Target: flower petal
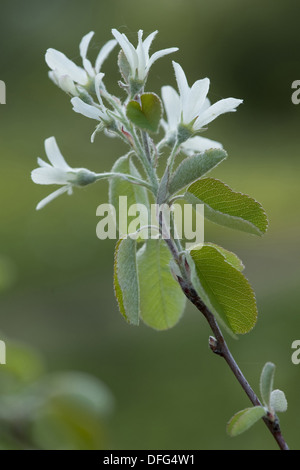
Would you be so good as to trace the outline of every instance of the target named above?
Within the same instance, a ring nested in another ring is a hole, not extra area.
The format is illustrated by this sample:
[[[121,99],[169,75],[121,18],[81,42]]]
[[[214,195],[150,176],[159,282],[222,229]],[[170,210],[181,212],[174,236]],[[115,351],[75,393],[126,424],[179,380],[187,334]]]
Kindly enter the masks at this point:
[[[176,130],[180,122],[181,118],[181,111],[180,98],[178,94],[174,88],[170,86],[163,86],[161,92],[167,117],[168,123],[170,130]]]
[[[145,55],[147,63],[149,60],[149,50],[152,43],[155,37],[158,32],[157,30],[148,35],[148,37],[144,40],[143,45]]]
[[[83,37],[81,41],[79,46],[80,54],[83,60],[85,59],[87,55],[87,51],[89,46],[90,41],[94,34],[94,31],[91,31]]]
[[[94,84],[96,93],[99,103],[103,106],[103,103],[102,98],[100,92],[100,86],[103,78],[105,74],[103,73],[98,73],[95,78],[95,80]]]
[[[99,121],[101,118],[103,114],[97,107],[88,104],[84,102],[79,98],[75,97],[71,99],[71,102],[73,106],[73,110],[78,113],[83,115],[89,118],[94,119]]]
[[[141,81],[145,79],[146,71],[146,58],[144,50],[142,38],[143,34],[143,30],[139,30],[138,35],[138,45],[136,51],[138,62],[138,77]]]
[[[194,126],[193,126],[195,130],[198,130],[215,119],[220,115],[229,112],[235,112],[237,107],[243,102],[243,100],[232,98],[226,98],[228,99],[223,99],[215,103],[202,113],[195,122]]]
[[[200,114],[201,109],[203,105],[209,89],[210,82],[208,78],[204,78],[206,79],[199,80],[195,82],[189,91],[188,98],[184,104],[183,111],[183,122],[187,123],[191,122],[194,118]]]
[[[68,191],[69,190],[69,186],[63,186],[49,195],[38,203],[36,207],[36,210],[40,210],[41,209],[47,204],[56,198],[60,195]]]
[[[112,33],[118,42],[124,53],[129,63],[132,73],[133,74],[135,73],[137,66],[137,54],[135,49],[131,43],[128,40],[126,36],[115,29],[112,29]]]
[[[38,157],[37,161],[41,168],[42,167],[48,167],[52,168],[52,166],[51,165],[40,158]]]
[[[46,139],[44,143],[47,156],[49,160],[53,166],[54,167],[67,171],[71,168],[70,167],[66,162],[59,149],[58,145],[57,145],[55,137],[51,137]]]
[[[49,48],[47,51],[45,57],[46,62],[50,68],[57,74],[62,75],[69,75],[72,80],[82,85],[86,84],[88,80],[86,72],[83,68],[79,67],[62,53],[54,49]]]
[[[222,144],[219,142],[205,138],[200,136],[196,136],[189,139],[185,142],[182,144],[181,148],[183,152],[190,156],[196,153],[201,153],[209,149],[216,148],[223,148]]]
[[[99,73],[102,65],[103,63],[110,53],[114,48],[116,46],[117,42],[116,40],[112,39],[113,40],[109,40],[101,49],[98,55],[95,63],[95,67],[96,73]]]
[[[94,33],[95,32],[91,31],[83,37],[81,41],[79,46],[80,54],[82,58],[83,66],[89,76],[93,77],[94,75],[94,70],[91,63],[87,58],[87,52],[92,36],[93,38]]]
[[[186,100],[187,100],[189,91],[190,89],[184,72],[181,66],[177,63],[173,61],[172,62],[174,69],[177,83],[180,95],[183,104]]]
[[[172,48],[169,48],[158,51],[153,54],[150,59],[147,65],[147,73],[152,65],[153,65],[155,61],[164,56],[174,52],[178,51],[178,48],[176,47]]]
[[[67,173],[63,170],[58,168],[54,168],[50,166],[45,167],[45,166],[33,170],[31,173],[31,177],[34,183],[39,184],[45,185],[54,184],[67,184],[68,180]]]
[[[78,95],[78,93],[74,84],[73,80],[67,75],[63,75],[59,77],[59,86],[62,90],[71,95],[76,96]]]

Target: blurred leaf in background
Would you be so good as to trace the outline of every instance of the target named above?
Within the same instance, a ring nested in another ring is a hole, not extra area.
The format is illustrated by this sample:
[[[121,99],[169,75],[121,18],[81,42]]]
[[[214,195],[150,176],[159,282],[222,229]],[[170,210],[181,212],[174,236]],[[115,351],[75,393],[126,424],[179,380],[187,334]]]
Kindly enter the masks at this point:
[[[5,449],[93,450],[105,449],[108,444],[107,421],[113,409],[114,401],[111,393],[106,385],[97,378],[85,373],[70,371],[50,373],[46,372],[44,362],[39,353],[31,347],[22,343],[9,340],[5,341],[8,361],[5,366],[1,365],[0,376],[0,448]]]

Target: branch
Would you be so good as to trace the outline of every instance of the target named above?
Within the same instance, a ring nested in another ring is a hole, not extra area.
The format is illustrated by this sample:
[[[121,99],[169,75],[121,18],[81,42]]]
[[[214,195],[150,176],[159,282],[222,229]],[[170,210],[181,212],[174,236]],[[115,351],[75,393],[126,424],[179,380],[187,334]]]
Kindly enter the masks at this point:
[[[243,389],[254,406],[262,406],[261,402],[251,387],[237,364],[230,351],[214,316],[198,295],[190,282],[178,277],[178,281],[184,294],[196,307],[204,316],[209,324],[216,338],[210,337],[209,346],[214,353],[224,358],[230,368]],[[266,416],[263,419],[266,425],[272,434],[278,445],[281,450],[290,450],[282,435],[278,420],[274,422],[270,421]]]
[[[199,296],[193,286],[187,273],[190,269],[185,259],[185,265],[181,270],[183,277],[177,276],[178,282],[183,292],[190,302],[194,304],[199,311],[203,314],[215,336],[209,338],[209,345],[211,350],[216,354],[224,358],[230,368],[243,389],[254,406],[262,406],[261,402],[246,379],[232,355],[227,345],[221,330],[213,314]],[[290,450],[281,432],[278,419],[271,421],[268,417],[264,417],[263,420],[276,441],[281,450]],[[166,239],[165,240],[169,249],[170,250],[175,261],[180,265],[180,257],[176,246],[172,238]],[[160,233],[163,234],[163,229],[164,221],[162,213],[159,214],[159,223]]]

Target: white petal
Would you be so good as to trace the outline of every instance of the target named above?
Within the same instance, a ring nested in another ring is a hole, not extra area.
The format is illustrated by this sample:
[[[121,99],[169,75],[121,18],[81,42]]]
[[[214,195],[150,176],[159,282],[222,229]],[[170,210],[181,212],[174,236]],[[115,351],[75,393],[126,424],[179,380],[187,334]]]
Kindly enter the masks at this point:
[[[211,103],[209,99],[207,97],[204,101],[204,102],[201,108],[201,113],[203,112],[211,106]]]
[[[95,78],[95,82],[94,83],[95,89],[99,103],[103,106],[103,103],[102,98],[100,92],[100,86],[103,78],[105,74],[103,73],[98,73]]]
[[[196,153],[201,153],[209,149],[216,148],[223,148],[222,144],[219,142],[198,136],[196,136],[189,139],[185,142],[183,143],[181,147],[183,152],[184,152],[188,155],[192,155]]]
[[[82,85],[86,84],[88,80],[87,74],[86,74],[85,70],[75,64],[62,53],[54,49],[48,49],[46,53],[45,60],[48,65],[56,74],[63,75],[69,75],[72,80]]]
[[[94,77],[95,73],[94,69],[89,59],[83,59],[83,65],[86,72],[89,77]]]
[[[146,57],[147,63],[149,60],[149,50],[152,43],[155,37],[158,32],[157,30],[152,33],[148,35],[148,36],[144,41],[143,43],[144,51]]]
[[[178,94],[174,88],[170,86],[163,86],[161,92],[163,101],[166,112],[168,123],[170,130],[176,130],[180,122],[181,118],[181,112],[180,99]]]
[[[139,30],[138,35],[138,45],[136,50],[138,61],[138,77],[140,80],[144,80],[146,73],[146,59],[143,44],[142,38],[143,32],[142,30]]]
[[[59,78],[59,85],[62,90],[71,95],[76,96],[78,95],[78,93],[74,84],[73,80],[67,75],[64,75]]]
[[[131,43],[130,43],[125,35],[120,33],[116,29],[112,29],[112,33],[116,39],[123,50],[124,53],[129,63],[132,73],[134,75],[137,67],[137,54],[135,49]]]
[[[206,79],[199,80],[195,82],[189,91],[187,100],[184,104],[183,113],[183,121],[187,124],[192,121],[195,117],[199,115],[203,105],[209,89],[210,82],[208,78],[204,78]]]
[[[70,169],[70,166],[66,163],[64,158],[61,153],[56,142],[56,141],[55,137],[51,137],[47,139],[46,139],[44,143],[47,156],[49,160],[53,166],[54,167],[67,171]]]
[[[80,43],[79,48],[82,59],[85,59],[87,55],[87,51],[92,37],[93,37],[94,33],[95,32],[91,31],[83,37]]]
[[[55,85],[59,86],[59,82],[58,78],[55,73],[55,72],[51,70],[51,71],[48,72],[48,76]]]
[[[155,61],[164,56],[177,51],[179,49],[176,47],[172,48],[170,48],[161,50],[154,53],[151,57],[148,63],[147,68],[147,73]]]
[[[38,158],[37,161],[41,168],[42,167],[48,167],[52,168],[52,166],[51,165],[40,158]]]
[[[177,63],[173,61],[172,62],[174,69],[177,83],[180,95],[183,103],[187,100],[189,89],[190,91],[188,84],[185,74],[181,66]]]
[[[209,123],[215,119],[220,115],[228,112],[232,112],[236,111],[236,108],[244,101],[239,99],[231,98],[226,98],[228,99],[223,99],[217,102],[211,106],[199,116],[194,125],[194,129],[197,130]]]
[[[89,76],[93,77],[94,75],[94,70],[90,61],[86,58],[87,54],[88,47],[92,37],[93,37],[94,33],[92,30],[91,32],[84,36],[81,41],[80,44],[79,48],[80,50],[80,54],[82,58],[83,66]]]
[[[47,197],[40,201],[36,207],[36,210],[40,210],[41,209],[47,204],[56,198],[60,195],[68,191],[69,187],[67,186],[63,186],[49,195]]]
[[[103,63],[110,53],[114,48],[116,46],[117,42],[116,40],[112,39],[113,40],[109,40],[101,49],[98,55],[95,63],[95,67],[96,73],[99,73],[102,65]]]
[[[71,99],[71,102],[73,106],[73,110],[78,113],[83,115],[89,118],[94,119],[99,121],[103,113],[97,108],[84,102],[79,98],[75,97]]]
[[[34,169],[31,173],[31,177],[34,183],[39,184],[45,185],[54,184],[66,184],[68,181],[67,173],[63,170],[58,168],[54,168],[50,166],[45,168],[45,166],[40,168]]]

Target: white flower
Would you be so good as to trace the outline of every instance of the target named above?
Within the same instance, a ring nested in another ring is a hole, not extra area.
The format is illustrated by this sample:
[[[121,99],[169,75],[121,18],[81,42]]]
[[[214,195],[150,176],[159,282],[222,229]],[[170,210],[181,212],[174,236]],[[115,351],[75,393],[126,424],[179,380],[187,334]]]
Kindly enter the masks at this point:
[[[176,79],[179,91],[179,95],[171,86],[166,86],[162,88],[162,96],[164,103],[168,120],[167,129],[169,133],[177,132],[178,126],[183,125],[191,128],[191,133],[199,130],[222,114],[236,111],[237,106],[241,104],[243,100],[232,98],[223,99],[211,105],[207,97],[209,89],[210,82],[208,78],[196,81],[190,88],[183,70],[179,64],[173,61]]]
[[[95,62],[95,67],[92,66],[91,62],[87,58],[87,52],[91,38],[92,38],[94,34],[93,30],[82,38],[79,48],[82,61],[83,67],[77,66],[74,62],[69,59],[62,53],[54,49],[48,49],[45,56],[46,61],[51,70],[49,73],[49,77],[62,89],[71,95],[78,96],[77,85],[83,87],[87,86],[95,77],[99,72],[104,61],[117,43],[117,41],[113,40],[108,41],[102,48],[99,53]]]
[[[143,31],[139,29],[138,36],[138,44],[137,49],[132,45],[126,36],[115,29],[112,29],[112,33],[117,40],[125,55],[130,67],[131,74],[131,78],[139,80],[143,82],[147,77],[150,68],[157,59],[178,50],[178,47],[165,49],[156,52],[149,58],[149,50],[152,42],[158,31],[155,31],[148,36],[144,41],[142,39]]]
[[[53,184],[62,185],[62,187],[55,191],[39,202],[36,208],[38,210],[42,208],[51,201],[60,195],[66,192],[71,196],[73,186],[84,186],[93,182],[96,180],[96,174],[84,168],[72,168],[67,164],[58,147],[54,137],[51,137],[45,140],[45,150],[48,158],[51,164],[48,163],[39,158],[38,159],[39,168],[34,169],[30,175],[34,183],[45,185],[51,185]]]
[[[176,141],[178,127],[181,122],[181,107],[180,98],[177,92],[170,86],[164,86],[162,89],[162,96],[167,117],[167,123],[164,119],[161,122],[166,134],[166,140],[172,144]],[[182,151],[189,156],[191,156],[197,153],[201,153],[212,148],[223,148],[222,143],[199,136],[195,136],[190,138],[181,144]],[[210,101],[206,98],[202,108],[204,110],[210,106]]]
[[[108,113],[106,108],[103,103],[100,92],[101,82],[104,75],[103,73],[98,73],[95,78],[95,89],[99,103],[100,104],[89,104],[85,102],[77,96],[72,98],[71,101],[74,111],[84,116],[95,120],[100,121],[101,125],[96,128],[91,137],[91,140],[93,143],[96,132],[97,132],[106,126],[112,123],[112,117]]]

